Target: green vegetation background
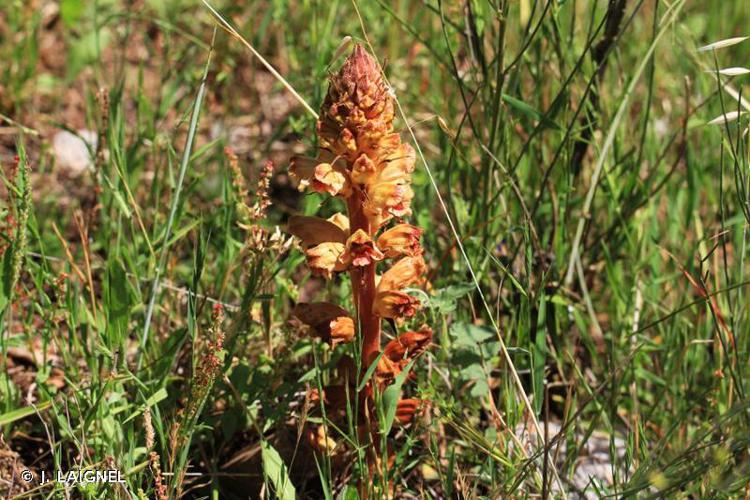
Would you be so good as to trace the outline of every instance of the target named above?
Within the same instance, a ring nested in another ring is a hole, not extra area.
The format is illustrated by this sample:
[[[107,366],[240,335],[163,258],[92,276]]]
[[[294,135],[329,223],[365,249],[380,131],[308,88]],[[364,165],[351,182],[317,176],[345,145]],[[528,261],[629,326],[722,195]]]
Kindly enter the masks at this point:
[[[411,393],[432,402],[425,418],[399,434],[392,480],[401,497],[487,498],[562,495],[552,478],[556,469],[569,494],[728,498],[748,494],[750,462],[748,266],[749,176],[746,118],[709,125],[711,119],[747,108],[739,99],[748,77],[715,74],[718,68],[750,66],[750,42],[699,53],[701,45],[746,34],[750,19],[744,2],[525,0],[410,1],[212,0],[212,4],[314,110],[322,103],[337,48],[345,36],[371,43],[404,113],[397,121],[404,139],[419,145],[422,154],[415,175],[414,221],[423,228],[430,283],[414,326],[427,322],[435,331],[435,345],[419,363]],[[0,333],[0,494],[57,497],[63,484],[21,485],[17,471],[117,468],[126,474],[125,485],[74,485],[72,495],[93,498],[157,496],[152,450],[158,453],[167,494],[217,498],[256,496],[356,498],[357,466],[345,470],[311,454],[301,434],[305,390],[325,381],[336,360],[290,320],[290,308],[299,300],[327,299],[350,307],[346,279],[326,284],[307,276],[300,251],[273,232],[293,213],[335,212],[337,203],[299,192],[285,173],[291,155],[315,152],[315,119],[244,45],[221,29],[205,4],[192,0],[8,0],[0,6],[0,163],[2,167]],[[254,232],[243,226],[242,202],[251,204],[261,168],[268,158],[275,163],[264,244],[251,245]],[[209,327],[216,302],[226,310],[220,374],[206,382],[199,375],[217,330]],[[529,436],[529,417],[513,382],[512,369],[520,376],[537,420],[547,429],[546,448]],[[251,194],[242,200],[224,151],[232,146]],[[65,151],[88,143],[91,160],[63,162]],[[54,142],[62,129],[89,141]],[[500,354],[499,337],[508,347],[512,368]],[[146,441],[146,413],[150,414],[154,442]],[[575,471],[589,466],[582,483]]]

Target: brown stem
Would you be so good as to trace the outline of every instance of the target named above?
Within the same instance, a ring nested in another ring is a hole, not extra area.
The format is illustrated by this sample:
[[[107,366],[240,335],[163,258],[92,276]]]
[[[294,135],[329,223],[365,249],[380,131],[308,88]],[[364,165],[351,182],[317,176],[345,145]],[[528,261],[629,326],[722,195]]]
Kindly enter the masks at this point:
[[[367,266],[361,267],[353,266],[350,272],[358,321],[363,338],[362,357],[363,366],[367,367],[375,358],[380,349],[380,318],[374,314],[373,307],[375,296],[375,262]],[[357,191],[348,199],[348,206],[351,234],[361,228],[371,236],[374,232],[368,219],[362,209],[364,201],[363,193]]]
[[[376,290],[375,283],[376,266],[374,262],[366,266],[352,266],[350,272],[358,322],[363,341],[361,354],[363,373],[372,363],[380,350],[380,318],[374,314],[373,309]],[[360,394],[360,403],[364,409],[365,425],[361,430],[365,430],[369,436],[370,448],[368,455],[369,477],[363,476],[359,482],[360,499],[369,500],[369,494],[378,461],[376,424],[371,415],[367,417],[370,407],[366,390]],[[356,190],[348,200],[348,209],[351,234],[362,228],[369,236],[373,235],[374,229],[363,211],[363,205],[365,200],[363,192]]]

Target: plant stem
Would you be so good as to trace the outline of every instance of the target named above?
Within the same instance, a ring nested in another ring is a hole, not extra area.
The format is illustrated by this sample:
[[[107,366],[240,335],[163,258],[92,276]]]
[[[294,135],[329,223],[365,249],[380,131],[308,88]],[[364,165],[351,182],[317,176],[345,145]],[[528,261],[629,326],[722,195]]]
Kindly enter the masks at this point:
[[[357,319],[363,339],[362,350],[362,361],[364,367],[368,367],[375,358],[380,349],[380,318],[373,313],[373,307],[375,295],[375,263],[365,266],[353,266],[350,272],[354,297],[354,301],[357,311]],[[364,193],[356,192],[348,200],[348,209],[350,221],[350,230],[352,234],[359,229],[362,229],[370,235],[374,232],[368,219],[363,212]]]

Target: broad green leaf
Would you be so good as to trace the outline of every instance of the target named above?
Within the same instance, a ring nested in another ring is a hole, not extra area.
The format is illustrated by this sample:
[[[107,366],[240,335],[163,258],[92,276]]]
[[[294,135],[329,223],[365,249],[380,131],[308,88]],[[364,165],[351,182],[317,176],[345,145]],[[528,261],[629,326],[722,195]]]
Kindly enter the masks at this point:
[[[296,496],[296,492],[294,487],[289,478],[287,468],[277,451],[265,440],[261,444],[263,471],[265,476],[269,478],[275,490],[276,498],[283,500],[295,500]]]
[[[48,401],[40,404],[35,407],[26,406],[0,415],[0,427],[24,418],[47,409],[51,406],[51,402]]]
[[[128,285],[127,275],[121,262],[117,259],[111,259],[108,274],[106,296],[108,300],[108,331],[111,333],[110,338],[110,347],[118,346],[121,340],[127,333],[127,329],[130,316],[130,311],[132,304],[131,294]]]
[[[404,383],[411,370],[415,360],[411,360],[401,373],[397,375],[393,383],[386,388],[382,396],[382,403],[384,410],[384,418],[383,433],[387,435],[391,430],[396,414],[398,403],[401,397],[401,390]]]
[[[437,291],[430,299],[429,306],[434,309],[440,314],[446,314],[456,310],[457,302],[459,299],[465,296],[475,289],[475,285],[472,283],[460,283],[458,284],[448,286]]]
[[[357,392],[361,392],[371,377],[377,365],[384,353],[380,352],[373,362],[370,365],[365,373],[365,374],[357,388]]]
[[[467,323],[454,323],[450,329],[450,333],[454,340],[454,347],[459,348],[473,348],[480,344],[497,337],[493,329],[485,326],[479,326]]]
[[[487,375],[479,362],[475,364],[471,364],[460,370],[459,375],[461,379],[474,382],[469,393],[473,397],[483,397],[487,395],[489,391],[489,386],[487,380]]]

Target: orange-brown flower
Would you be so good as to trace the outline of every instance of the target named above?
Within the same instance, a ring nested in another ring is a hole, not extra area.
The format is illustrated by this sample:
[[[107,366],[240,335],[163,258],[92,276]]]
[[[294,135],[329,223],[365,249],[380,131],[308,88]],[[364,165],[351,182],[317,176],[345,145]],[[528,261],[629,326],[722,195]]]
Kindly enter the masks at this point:
[[[343,244],[335,242],[325,242],[306,250],[307,263],[313,274],[325,277],[327,279],[331,279],[333,271],[338,272],[346,270],[347,267],[345,263],[341,262],[340,258],[346,248]]]
[[[350,187],[349,174],[345,166],[339,161],[323,161],[322,158],[317,159],[313,158],[298,156],[291,159],[290,174],[300,182],[300,189],[309,185],[315,192],[325,192],[333,196],[348,196],[350,192]]]
[[[377,245],[385,254],[385,256],[391,258],[403,255],[412,256],[420,255],[423,251],[419,241],[422,233],[420,229],[412,225],[403,223],[398,224],[382,233],[377,240]]]
[[[423,401],[418,399],[402,399],[397,403],[396,418],[401,425],[407,425],[413,420],[415,415],[423,406]]]
[[[394,362],[383,356],[379,360],[376,366],[375,374],[375,378],[378,384],[381,388],[392,383],[395,378],[401,373],[404,365],[399,362]]]
[[[340,214],[336,214],[328,220],[316,217],[302,216],[291,216],[287,225],[287,231],[302,240],[302,245],[307,248],[327,242],[335,242],[343,245],[347,240],[347,231],[339,225],[342,220],[339,216],[347,220],[348,226],[348,219],[344,216]]]
[[[334,304],[326,302],[320,302],[318,303],[300,303],[296,305],[293,311],[293,315],[306,325],[312,327],[314,333],[330,344],[334,346],[339,343],[348,342],[355,337],[354,322],[346,310]]]
[[[360,184],[366,184],[377,174],[378,166],[373,159],[373,156],[363,153],[352,163],[352,170],[350,174],[350,178],[353,183]]]
[[[426,268],[422,255],[411,257],[404,257],[383,274],[378,285],[372,311],[380,317],[398,319],[413,316],[419,304],[419,300],[403,292],[402,289],[421,280]]]
[[[394,361],[411,359],[423,353],[427,348],[431,342],[433,334],[432,330],[428,326],[424,326],[418,331],[409,331],[402,334],[388,343],[384,350],[384,357]]]
[[[364,204],[364,210],[374,227],[380,227],[394,217],[403,217],[411,214],[410,206],[414,193],[408,182],[404,180],[400,181],[384,181],[376,180],[367,190],[367,200]]]
[[[375,245],[370,236],[363,229],[358,229],[347,239],[345,250],[341,257],[341,261],[348,264],[361,267],[366,266],[383,259],[384,255]]]
[[[432,338],[432,331],[428,326],[424,326],[418,331],[408,331],[388,343],[385,348],[377,366],[376,374],[381,384],[389,382],[400,373],[410,361],[420,355],[426,350],[430,343]]]
[[[354,322],[352,318],[348,316],[338,316],[329,323],[330,329],[331,342],[334,346],[339,343],[343,343],[351,341],[354,338],[355,334]]]
[[[426,266],[421,255],[410,257],[405,257],[397,262],[383,274],[377,287],[378,292],[382,292],[392,290],[399,290],[410,285],[421,281],[426,271]]]
[[[413,316],[421,303],[418,299],[403,292],[394,290],[387,290],[383,291],[379,291],[376,295],[373,308],[373,312],[382,318],[399,319]]]
[[[411,188],[411,174],[414,169],[415,158],[413,149],[408,144],[401,144],[393,150],[385,152],[385,156],[380,161],[379,168],[373,173],[366,177],[355,175],[357,179],[363,178],[366,182],[367,200],[365,204],[365,211],[373,219],[374,225],[378,227],[394,216],[400,217],[411,214],[410,204],[414,194]]]
[[[330,279],[334,271],[338,272],[346,269],[347,265],[339,259],[345,250],[346,232],[334,222],[315,217],[299,216],[292,216],[288,223],[288,232],[300,238],[306,249],[307,262],[313,274],[320,275]]]
[[[308,442],[313,449],[320,453],[333,453],[337,445],[335,441],[331,437],[325,426],[319,426],[314,429],[308,429],[307,434],[306,432]]]

